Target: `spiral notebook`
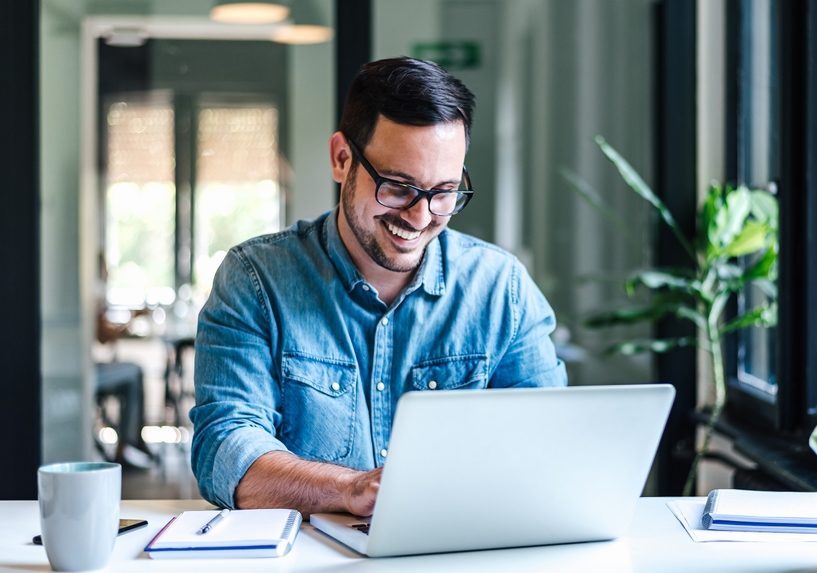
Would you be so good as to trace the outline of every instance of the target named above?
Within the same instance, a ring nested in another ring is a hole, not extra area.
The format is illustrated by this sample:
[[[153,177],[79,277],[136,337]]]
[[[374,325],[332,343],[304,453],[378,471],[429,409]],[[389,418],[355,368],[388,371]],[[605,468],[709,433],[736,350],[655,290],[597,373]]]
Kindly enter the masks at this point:
[[[279,557],[288,553],[295,541],[302,521],[301,515],[297,510],[283,509],[252,509],[231,511],[205,534],[198,533],[202,527],[219,514],[219,510],[186,511],[170,520],[148,544],[144,550],[153,559],[181,558],[228,558]]]

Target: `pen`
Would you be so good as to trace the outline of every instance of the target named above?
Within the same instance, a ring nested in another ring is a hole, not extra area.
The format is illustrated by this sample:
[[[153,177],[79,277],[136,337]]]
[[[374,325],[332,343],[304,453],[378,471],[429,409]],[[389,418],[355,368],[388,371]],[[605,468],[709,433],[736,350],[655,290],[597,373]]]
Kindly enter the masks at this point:
[[[200,528],[197,532],[197,534],[202,535],[207,533],[218,523],[225,517],[230,513],[230,509],[223,509],[216,515]]]

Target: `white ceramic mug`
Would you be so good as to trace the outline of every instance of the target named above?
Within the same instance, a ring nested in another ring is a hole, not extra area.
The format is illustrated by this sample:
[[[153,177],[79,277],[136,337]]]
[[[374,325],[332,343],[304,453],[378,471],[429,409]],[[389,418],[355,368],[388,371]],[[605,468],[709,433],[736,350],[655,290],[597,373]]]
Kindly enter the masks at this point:
[[[121,466],[115,463],[99,462],[71,462],[41,466],[38,471],[38,492],[42,538],[49,562],[55,571],[76,571],[100,569],[106,566],[110,558],[117,535],[121,493]]]

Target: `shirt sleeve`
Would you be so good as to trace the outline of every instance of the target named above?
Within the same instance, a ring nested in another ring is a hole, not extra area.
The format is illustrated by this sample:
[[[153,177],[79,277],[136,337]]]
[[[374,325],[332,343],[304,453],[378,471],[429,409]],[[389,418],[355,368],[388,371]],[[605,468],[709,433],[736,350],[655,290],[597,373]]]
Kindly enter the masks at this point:
[[[269,304],[262,293],[257,274],[239,250],[233,249],[228,254],[215,276],[211,294],[199,316],[195,358],[195,386],[196,404],[189,414],[194,428],[191,457],[192,468],[203,497],[212,503],[224,507],[235,508],[234,494],[236,487],[252,463],[266,452],[287,449],[275,435],[281,417],[275,406],[280,403],[280,388],[272,362],[271,348],[277,335]]]
[[[510,303],[513,327],[510,344],[500,360],[489,384],[494,387],[558,387],[567,385],[567,375],[564,363],[558,358],[554,345],[550,337],[556,326],[556,319],[551,307],[524,267],[515,259],[509,287]]]

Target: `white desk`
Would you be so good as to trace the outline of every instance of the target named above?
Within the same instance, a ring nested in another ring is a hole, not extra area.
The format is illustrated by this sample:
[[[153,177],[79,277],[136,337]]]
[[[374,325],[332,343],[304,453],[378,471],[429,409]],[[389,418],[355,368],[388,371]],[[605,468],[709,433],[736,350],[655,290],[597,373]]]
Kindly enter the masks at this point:
[[[200,501],[123,501],[122,518],[145,518],[150,522],[147,528],[128,533],[118,538],[109,572],[251,572],[255,571],[290,572],[312,571],[409,573],[435,571],[489,572],[493,573],[547,571],[560,572],[584,572],[773,573],[817,573],[817,543],[694,543],[666,506],[667,498],[642,498],[639,503],[629,535],[614,542],[595,543],[381,559],[365,559],[346,549],[305,524],[291,553],[282,559],[210,560],[150,560],[142,551],[143,546],[171,516],[185,509],[206,509],[209,505]],[[50,571],[44,549],[31,543],[31,537],[39,532],[37,505],[35,501],[0,501],[0,573]]]

